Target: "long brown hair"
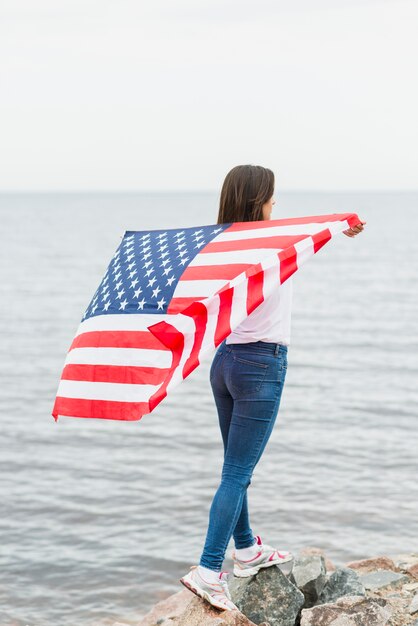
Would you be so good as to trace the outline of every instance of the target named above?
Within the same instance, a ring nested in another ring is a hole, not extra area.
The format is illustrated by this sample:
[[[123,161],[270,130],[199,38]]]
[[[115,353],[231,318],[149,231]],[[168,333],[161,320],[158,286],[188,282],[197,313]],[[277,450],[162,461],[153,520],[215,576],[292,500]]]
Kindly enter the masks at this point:
[[[217,224],[241,221],[258,221],[263,219],[262,206],[273,196],[274,190],[274,174],[270,169],[254,165],[239,165],[230,170],[225,179],[221,190],[219,210]]]

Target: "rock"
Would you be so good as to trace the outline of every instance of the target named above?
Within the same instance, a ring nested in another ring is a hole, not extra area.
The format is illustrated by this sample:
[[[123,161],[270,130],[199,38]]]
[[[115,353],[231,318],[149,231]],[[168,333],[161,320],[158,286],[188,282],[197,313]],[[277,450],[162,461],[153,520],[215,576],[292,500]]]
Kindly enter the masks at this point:
[[[396,566],[392,559],[386,556],[380,556],[372,558],[349,562],[344,566],[352,569],[359,570],[363,573],[374,571],[379,569],[392,570],[396,570]]]
[[[278,567],[274,566],[260,570],[256,576],[245,578],[235,578],[229,583],[229,587],[233,601],[238,607],[242,613],[255,623],[267,622],[271,626],[294,626],[305,600],[303,594],[289,580],[287,576],[282,573]]]
[[[314,606],[317,601],[319,596],[322,591],[326,581],[326,575],[325,560],[323,556],[298,556],[295,560],[292,572],[289,576],[289,581],[293,583],[303,594],[305,598],[304,608],[308,608]]]
[[[400,595],[399,597],[391,596],[392,597],[384,596],[384,599],[388,601],[388,606],[392,613],[390,623],[391,626],[402,626],[411,625],[411,619],[413,619],[412,615],[409,614],[409,610],[410,598]]]
[[[409,607],[409,613],[412,614],[418,612],[418,594],[415,594],[413,598],[411,603]]]
[[[383,569],[360,576],[360,580],[364,587],[368,590],[374,591],[394,586],[397,587],[405,583],[409,582],[409,578],[406,575],[389,570]]]
[[[234,611],[226,611],[217,609],[188,590],[184,589],[157,603],[150,612],[143,616],[137,626],[257,626],[240,612]]]
[[[196,596],[194,597],[180,617],[175,619],[172,624],[176,626],[258,626],[240,612],[236,611],[220,610],[213,607],[207,602]]]
[[[406,568],[405,572],[411,576],[418,580],[418,563],[410,567]]]
[[[335,602],[339,598],[347,595],[354,596],[363,596],[367,594],[358,574],[350,568],[340,567],[333,572],[326,582],[324,587],[319,596],[316,604],[319,604]]]
[[[194,596],[188,589],[182,589],[182,590],[162,600],[155,605],[150,612],[143,616],[139,624],[141,626],[154,626],[162,624],[172,624],[174,619],[180,616]],[[162,619],[166,621],[158,621]]]
[[[385,626],[418,626],[418,553],[379,556],[351,562],[344,566],[336,568],[320,548],[308,547],[300,552],[295,560],[292,572],[285,575],[279,568],[274,566],[260,570],[256,576],[241,578],[231,576],[228,582],[232,598],[240,611],[223,611],[212,606],[186,589],[180,591],[158,602],[135,626]],[[113,626],[128,626],[117,621]]]
[[[397,568],[401,568],[406,566],[410,566],[418,563],[418,553],[412,553],[404,553],[393,555],[390,557],[395,564]]]
[[[302,610],[300,626],[359,626],[385,626],[391,617],[391,611],[385,599],[381,598],[372,599],[361,596],[344,596],[335,603],[329,603]]]
[[[402,554],[396,555],[392,557],[397,571],[401,571],[418,580],[418,553],[412,553],[408,554]]]
[[[302,548],[299,552],[299,556],[313,556],[311,555],[319,556],[323,556],[325,563],[325,567],[327,572],[332,572],[336,570],[336,566],[332,562],[326,555],[324,550],[320,548],[314,547],[308,547]]]

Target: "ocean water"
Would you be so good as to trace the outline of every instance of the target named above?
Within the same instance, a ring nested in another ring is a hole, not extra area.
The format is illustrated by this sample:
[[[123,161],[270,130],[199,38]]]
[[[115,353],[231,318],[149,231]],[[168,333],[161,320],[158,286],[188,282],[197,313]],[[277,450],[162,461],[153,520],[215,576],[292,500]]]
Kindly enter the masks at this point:
[[[0,196],[1,236],[0,411],[1,415],[0,626],[106,626],[118,621],[134,624],[159,600],[182,588],[178,580],[199,558],[206,533],[210,503],[221,477],[222,444],[209,383],[210,356],[151,414],[136,422],[52,418],[51,412],[64,359],[83,312],[98,285],[124,231],[216,223],[218,197],[215,193],[153,194],[15,194]],[[269,543],[296,552],[306,546],[321,547],[336,566],[361,557],[418,550],[418,193],[278,193],[272,217],[354,211],[367,223],[363,233],[352,239],[340,234],[294,275],[292,331],[287,379],[275,428],[255,472],[248,492],[252,529]],[[224,569],[231,572],[230,543]]]

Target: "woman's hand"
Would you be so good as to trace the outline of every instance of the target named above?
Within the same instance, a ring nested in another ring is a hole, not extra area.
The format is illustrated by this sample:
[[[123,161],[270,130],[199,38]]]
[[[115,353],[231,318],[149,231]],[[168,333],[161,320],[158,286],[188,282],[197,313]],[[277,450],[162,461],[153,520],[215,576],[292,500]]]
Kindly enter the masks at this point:
[[[342,232],[346,235],[350,237],[354,237],[364,229],[364,224],[366,224],[366,222],[361,222],[355,226],[344,231]]]

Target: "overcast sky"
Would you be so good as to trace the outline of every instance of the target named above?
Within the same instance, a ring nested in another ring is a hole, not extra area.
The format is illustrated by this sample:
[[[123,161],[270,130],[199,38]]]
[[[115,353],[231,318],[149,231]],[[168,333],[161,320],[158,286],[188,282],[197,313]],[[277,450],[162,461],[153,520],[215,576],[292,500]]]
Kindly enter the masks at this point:
[[[418,2],[407,0],[0,0],[0,190],[218,190],[228,170],[239,163],[254,163],[272,168],[276,175],[276,189],[289,190],[417,189],[418,107],[417,65],[418,53]]]

